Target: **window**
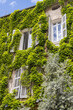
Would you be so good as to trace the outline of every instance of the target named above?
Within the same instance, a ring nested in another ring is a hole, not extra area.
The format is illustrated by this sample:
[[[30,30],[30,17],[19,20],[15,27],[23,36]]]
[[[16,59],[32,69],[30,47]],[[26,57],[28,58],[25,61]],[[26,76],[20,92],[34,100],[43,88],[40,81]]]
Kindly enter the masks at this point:
[[[28,32],[24,32],[22,35],[20,42],[19,50],[24,50],[32,46],[32,34],[31,36],[32,31],[26,31]]]
[[[27,48],[31,47],[32,41],[32,37],[31,39],[32,35],[31,37],[31,31],[29,32],[24,32],[24,36],[23,45],[23,50],[27,49]]]
[[[17,90],[16,95],[15,97],[18,98],[27,98],[27,91],[26,87],[23,87],[20,83],[20,77],[22,72],[22,68],[21,68],[17,70],[15,74],[14,87],[15,90]]]
[[[64,14],[64,17],[63,15],[61,20],[59,20],[61,19],[57,20],[57,22],[53,23],[52,24],[51,17],[49,17],[49,35],[48,39],[53,42],[59,42],[62,38],[67,36],[67,32],[66,19],[66,14]]]

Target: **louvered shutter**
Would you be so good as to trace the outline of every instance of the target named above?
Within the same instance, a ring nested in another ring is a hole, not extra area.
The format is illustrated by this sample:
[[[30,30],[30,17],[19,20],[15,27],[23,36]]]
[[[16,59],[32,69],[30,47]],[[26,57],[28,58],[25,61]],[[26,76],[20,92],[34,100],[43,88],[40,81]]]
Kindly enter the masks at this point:
[[[49,15],[49,22],[48,33],[48,40],[52,41],[51,40],[51,17]]]
[[[62,37],[66,37],[67,36],[67,32],[66,19],[66,14],[64,14],[62,18]]]
[[[31,47],[32,47],[32,38],[31,31],[29,32],[28,41],[28,48]]]

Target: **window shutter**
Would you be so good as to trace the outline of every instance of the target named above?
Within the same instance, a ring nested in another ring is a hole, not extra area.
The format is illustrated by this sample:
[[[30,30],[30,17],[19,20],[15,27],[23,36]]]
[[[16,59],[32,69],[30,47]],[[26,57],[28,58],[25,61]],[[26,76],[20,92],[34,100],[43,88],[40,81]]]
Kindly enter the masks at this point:
[[[12,34],[14,34],[16,30],[15,31],[14,29]],[[13,40],[13,35],[12,38]]]
[[[22,86],[21,85],[20,92],[20,98],[27,98],[27,91],[26,87]]]
[[[15,78],[14,85],[14,89],[17,90],[15,98],[18,99],[20,96],[20,71],[18,69],[15,74]]]
[[[14,47],[12,47],[12,50],[11,48],[10,52],[14,52]],[[13,30],[13,33],[11,34],[14,34],[16,30]],[[13,35],[12,36],[12,41],[13,39]]]
[[[49,15],[49,23],[48,34],[48,40],[52,41],[51,40],[51,17]]]
[[[67,32],[66,19],[66,14],[64,14],[62,18],[62,37],[66,37],[67,36]]]
[[[28,48],[31,47],[32,42],[32,38],[31,31],[29,32],[28,43]]]
[[[24,38],[24,34],[22,34],[20,41],[19,50],[23,50],[23,44]]]

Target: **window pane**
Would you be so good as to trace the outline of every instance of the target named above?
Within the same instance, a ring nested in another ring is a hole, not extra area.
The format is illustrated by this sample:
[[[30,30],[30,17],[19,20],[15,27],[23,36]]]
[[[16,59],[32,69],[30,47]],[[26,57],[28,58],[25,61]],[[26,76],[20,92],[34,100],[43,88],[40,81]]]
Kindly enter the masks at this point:
[[[57,25],[55,23],[53,26],[53,41],[57,41]]]
[[[61,40],[61,23],[58,23],[58,40]]]

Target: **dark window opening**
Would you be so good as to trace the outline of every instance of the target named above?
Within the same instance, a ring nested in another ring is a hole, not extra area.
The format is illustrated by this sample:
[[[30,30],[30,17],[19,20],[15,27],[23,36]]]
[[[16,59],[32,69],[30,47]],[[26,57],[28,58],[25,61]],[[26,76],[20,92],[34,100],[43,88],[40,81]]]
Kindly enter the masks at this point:
[[[52,10],[55,10],[59,8],[60,6],[61,5],[56,5],[52,7]]]
[[[25,32],[24,35],[23,47],[23,51],[24,50],[28,48],[28,32]]]

